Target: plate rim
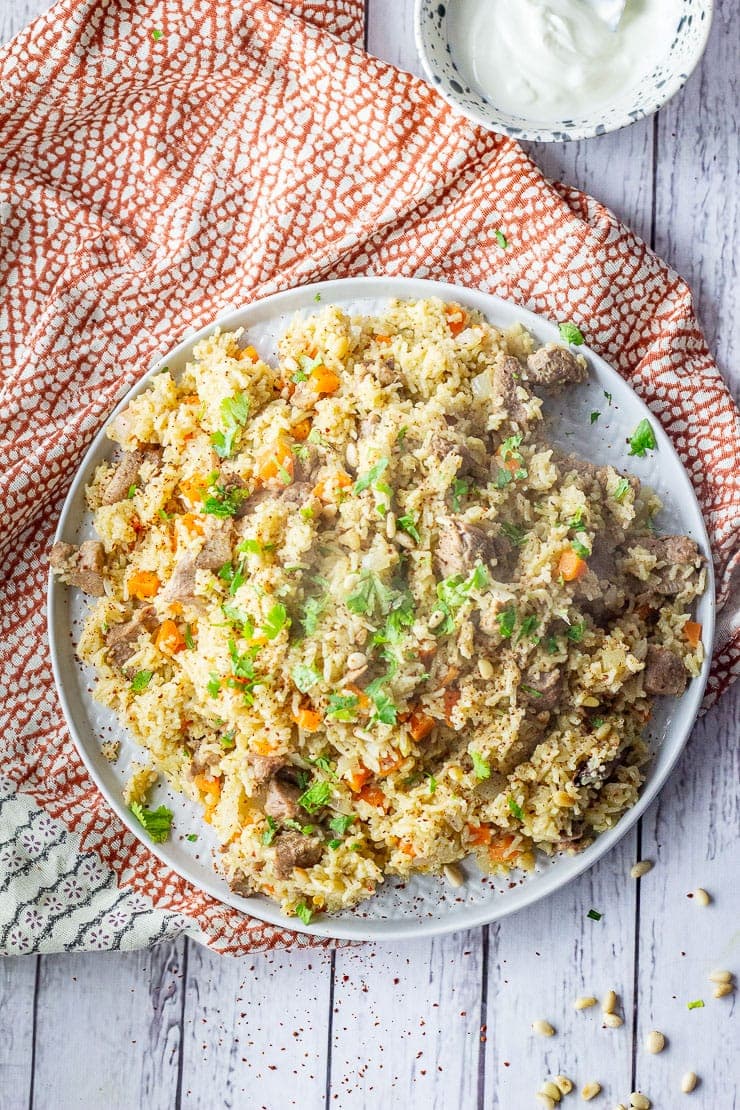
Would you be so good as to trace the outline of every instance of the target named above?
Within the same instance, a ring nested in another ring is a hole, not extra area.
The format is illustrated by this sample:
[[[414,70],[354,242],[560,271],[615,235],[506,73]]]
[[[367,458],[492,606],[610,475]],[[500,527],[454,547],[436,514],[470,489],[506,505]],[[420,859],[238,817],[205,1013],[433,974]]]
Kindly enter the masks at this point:
[[[577,857],[569,857],[572,865],[564,875],[554,866],[536,882],[524,883],[517,892],[497,902],[495,897],[455,911],[453,901],[445,918],[363,918],[360,913],[349,919],[324,915],[307,925],[283,913],[278,906],[264,899],[245,898],[215,885],[216,871],[206,881],[192,877],[170,857],[164,846],[152,842],[119,797],[114,797],[100,776],[77,725],[66,695],[58,644],[66,631],[57,627],[55,601],[63,588],[49,571],[46,606],[49,648],[56,691],[70,736],[90,776],[106,803],[140,843],[193,888],[248,916],[286,930],[326,939],[364,941],[392,941],[447,934],[492,923],[530,906],[572,882],[602,858],[631,830],[664,786],[684,750],[698,715],[711,666],[712,650],[707,650],[700,674],[692,680],[685,697],[690,697],[676,725],[670,718],[663,741],[670,735],[674,751],[659,773],[644,784],[637,801],[612,828],[598,835],[592,844]],[[161,368],[189,350],[201,338],[218,328],[227,329],[242,326],[236,318],[264,306],[280,311],[281,304],[296,299],[308,302],[292,307],[298,312],[321,294],[320,304],[327,307],[331,293],[344,295],[349,288],[358,295],[348,299],[435,296],[464,303],[481,298],[494,310],[500,306],[519,315],[521,324],[536,334],[544,329],[557,332],[557,324],[546,317],[484,290],[424,278],[379,275],[331,279],[290,287],[228,310],[169,349],[127,390],[101,424],[80,461],[62,506],[53,542],[63,538],[88,466],[106,440],[106,429],[130,400],[144,390]],[[709,536],[693,485],[677,452],[657,417],[627,381],[601,356],[584,343],[582,350],[600,371],[616,378],[645,416],[652,419],[658,445],[677,465],[677,476],[683,484],[697,523],[698,539],[707,554],[707,585],[701,600],[706,606],[707,643],[714,644],[716,612],[715,584]],[[390,283],[398,292],[387,291]]]

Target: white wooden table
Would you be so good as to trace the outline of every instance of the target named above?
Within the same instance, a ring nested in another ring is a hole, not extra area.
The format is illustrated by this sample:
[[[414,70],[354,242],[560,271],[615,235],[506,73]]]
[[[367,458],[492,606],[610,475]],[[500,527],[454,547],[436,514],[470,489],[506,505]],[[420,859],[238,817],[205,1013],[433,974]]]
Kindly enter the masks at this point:
[[[732,1110],[740,1103],[734,996],[715,1001],[706,973],[716,966],[740,972],[738,836],[740,698],[737,689],[701,721],[667,787],[636,829],[600,864],[555,896],[524,913],[479,931],[424,942],[360,947],[330,953],[277,953],[232,961],[184,941],[139,954],[63,955],[0,961],[0,1110],[160,1110],[204,1107],[405,1110],[521,1110],[538,1105],[533,1095],[546,1075],[564,1072],[579,1084],[597,1079],[604,1091],[591,1105],[609,1110],[639,1087],[663,1110],[682,1106]],[[534,155],[547,172],[584,188],[611,206],[691,282],[709,340],[725,373],[740,385],[737,265],[738,196],[737,59],[740,23],[735,0],[719,0],[707,55],[681,96],[654,118],[614,135],[572,145],[535,147]],[[411,0],[367,0],[369,50],[404,68],[420,71],[413,44]],[[611,987],[621,996],[625,1023],[621,1029],[603,1029],[599,1012],[573,1010],[577,994],[604,994]],[[45,0],[0,0],[0,40],[4,41],[50,4]],[[643,1037],[652,1027],[666,1032],[669,1047],[658,1057],[644,1052]],[[629,878],[629,865],[642,856],[657,866],[639,885]],[[690,1067],[702,1077],[694,1095],[680,1094],[680,1075]],[[532,1037],[530,1023],[544,1016],[557,1027],[552,1039]],[[697,885],[712,892],[712,905],[703,909],[686,896]],[[599,923],[585,917],[590,906],[604,912]],[[693,999],[705,999],[705,1008],[687,1009]],[[564,1105],[581,1105],[576,1093]]]

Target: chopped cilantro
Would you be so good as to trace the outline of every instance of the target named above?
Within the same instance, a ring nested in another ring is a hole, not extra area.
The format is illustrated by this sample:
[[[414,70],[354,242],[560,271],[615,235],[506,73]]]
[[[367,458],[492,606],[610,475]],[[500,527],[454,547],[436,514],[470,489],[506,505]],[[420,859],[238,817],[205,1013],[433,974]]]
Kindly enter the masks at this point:
[[[488,582],[488,573],[482,563],[478,563],[468,577],[464,578],[460,575],[452,576],[439,582],[436,589],[441,608],[445,615],[445,619],[436,631],[440,634],[451,632],[454,628],[454,618],[459,610],[469,598],[472,591],[484,588]]]
[[[552,655],[557,654],[560,649],[557,639],[553,634],[546,639],[545,644],[547,652]]]
[[[657,444],[652,426],[648,419],[643,419],[638,425],[628,442],[630,446],[628,454],[640,457],[644,457],[647,450],[656,450]]]
[[[342,840],[334,838],[328,841],[328,847],[333,850],[335,850],[341,846]]]
[[[161,29],[156,28],[151,30],[151,35],[152,39],[156,42],[160,41],[163,37],[164,33]]]
[[[308,520],[312,519],[314,515],[314,511],[309,505],[300,509],[299,514],[303,520]]]
[[[128,499],[133,499],[137,491],[137,487],[136,484],[131,484],[128,489],[127,496]]]
[[[161,507],[158,511],[158,516],[165,522],[170,520],[173,514],[168,513]]]
[[[329,823],[329,828],[339,836],[345,836],[355,819],[355,814],[346,815],[342,814],[337,814]]]
[[[506,237],[503,232],[497,229],[494,233],[496,241],[499,247],[503,250],[507,249],[508,243]]]
[[[237,550],[241,553],[258,554],[262,554],[263,548],[261,544],[257,540],[251,539],[244,539],[238,546]]]
[[[469,751],[472,760],[474,772],[476,776],[479,780],[486,780],[490,778],[491,772],[490,764],[476,751]]]
[[[590,919],[597,921],[602,920],[603,914],[599,912],[592,908],[588,912],[586,916]]]
[[[136,694],[143,692],[149,684],[153,676],[154,672],[150,670],[139,670],[133,677],[131,681],[131,690]]]
[[[203,500],[202,512],[222,518],[234,516],[238,511],[241,504],[248,495],[246,490],[236,487],[228,489],[219,484],[215,484],[212,488],[214,492]]]
[[[224,581],[229,585],[229,593],[233,597],[245,581],[246,560],[243,556],[235,566],[230,562],[223,565],[218,572],[218,577]]]
[[[514,798],[510,796],[507,800],[508,807],[510,811],[518,820],[522,820],[524,816],[523,811]]]
[[[290,625],[290,620],[287,614],[287,610],[283,604],[278,602],[270,610],[265,621],[261,624],[261,630],[268,639],[275,639],[283,628]]]
[[[194,643],[192,633],[191,625],[188,623],[186,623],[184,633],[184,639],[186,646],[189,650],[194,650]]]
[[[601,415],[600,411],[595,410],[590,413],[590,422],[592,425],[597,422]]]
[[[198,838],[198,834],[192,833],[186,835],[186,840],[192,843],[197,842]]]
[[[704,1008],[705,1004],[702,999],[698,999],[687,1003],[687,1008],[690,1010],[701,1008]]]
[[[630,488],[630,482],[625,478],[621,478],[615,488],[613,495],[614,500],[621,502]]]
[[[366,474],[359,477],[354,484],[353,488],[353,492],[357,494],[367,489],[377,481],[388,465],[389,461],[388,457],[381,457],[378,461]]]
[[[535,615],[531,615],[524,618],[521,622],[517,638],[518,641],[526,637],[536,639],[535,632],[539,625],[539,620]]]
[[[212,697],[217,697],[221,688],[221,679],[215,672],[211,672],[209,676],[209,680],[206,687],[208,694]]]
[[[263,832],[261,839],[262,844],[265,846],[269,846],[272,842],[277,831],[277,825],[273,817],[267,816],[266,820],[267,824],[267,828]]]
[[[320,597],[310,597],[305,600],[303,607],[302,615],[300,619],[305,635],[309,636],[315,633],[318,626],[319,620],[325,609],[327,604],[327,598],[324,596]]]
[[[558,328],[561,338],[571,345],[582,345],[584,342],[583,334],[575,324],[565,322],[559,324]]]
[[[592,720],[592,726],[596,729],[600,728],[604,723],[604,718],[600,717],[597,717]]]
[[[537,698],[542,698],[542,692],[531,686],[525,684],[521,684],[521,689],[532,697]]]
[[[609,392],[605,390],[603,392],[606,399],[609,405],[612,405],[613,401],[613,395]]]
[[[513,458],[517,460],[521,459],[521,454],[518,449],[521,445],[523,438],[522,434],[517,434],[505,439],[501,446],[501,457],[505,463],[509,457]]]
[[[437,781],[433,774],[428,774],[428,780],[429,794],[433,796],[436,791],[437,787]]]
[[[452,485],[452,507],[455,512],[459,512],[461,508],[461,504],[462,498],[468,495],[471,487],[471,480],[463,478],[455,478]]]
[[[239,628],[242,634],[246,638],[251,638],[254,632],[254,623],[248,614],[235,605],[229,602],[225,602],[222,606],[222,611],[229,622]]]
[[[509,485],[514,480],[514,476],[509,470],[499,467],[494,478],[494,484],[498,489],[502,489]]]
[[[335,765],[331,762],[327,756],[320,756],[308,761],[325,773],[329,778],[336,779]]]
[[[571,519],[567,523],[568,528],[577,530],[582,528],[583,524],[583,508],[579,506]]]
[[[292,680],[296,687],[302,692],[307,692],[314,684],[320,680],[320,675],[313,667],[302,664],[297,664],[292,671]]]
[[[295,915],[302,921],[304,925],[308,925],[311,921],[313,916],[313,911],[304,904],[306,903],[302,902],[295,906]]]
[[[298,799],[298,804],[310,814],[314,813],[328,803],[332,792],[330,784],[322,780],[313,783]]]
[[[321,293],[317,292],[314,297],[314,301],[318,304],[321,300]]]
[[[244,393],[238,392],[232,397],[225,398],[221,403],[220,410],[224,430],[214,433],[211,437],[211,443],[216,454],[223,459],[229,458],[234,452],[235,442],[242,427],[246,424],[249,413],[249,399]]]
[[[591,554],[591,550],[576,537],[571,542],[571,546],[577,555],[586,560]]]
[[[528,532],[522,528],[509,522],[504,522],[501,526],[501,531],[509,540],[514,546],[519,547],[523,546],[526,542]]]
[[[408,431],[408,427],[404,425],[399,430],[397,434],[397,443],[402,444],[406,437]]]
[[[419,533],[416,527],[414,519],[410,514],[405,514],[402,516],[397,518],[397,525],[401,530],[409,535],[418,543],[420,539]]]
[[[130,811],[147,833],[150,839],[156,843],[163,843],[169,838],[173,817],[173,812],[164,806],[160,806],[155,810],[149,809],[137,802],[133,802],[129,807]]]
[[[503,639],[507,639],[511,637],[516,623],[516,609],[512,606],[510,606],[497,615],[496,620],[498,624],[500,634]]]
[[[357,695],[350,695],[330,694],[328,703],[327,715],[339,721],[351,721],[355,719],[357,710],[359,703],[359,699]]]
[[[569,627],[566,633],[568,639],[573,642],[578,643],[582,641],[585,629],[585,625],[584,622],[576,622]]]
[[[376,708],[370,723],[378,722],[389,725],[395,725],[397,722],[397,708],[391,698],[379,688],[375,689],[375,684],[371,683],[366,690]]]

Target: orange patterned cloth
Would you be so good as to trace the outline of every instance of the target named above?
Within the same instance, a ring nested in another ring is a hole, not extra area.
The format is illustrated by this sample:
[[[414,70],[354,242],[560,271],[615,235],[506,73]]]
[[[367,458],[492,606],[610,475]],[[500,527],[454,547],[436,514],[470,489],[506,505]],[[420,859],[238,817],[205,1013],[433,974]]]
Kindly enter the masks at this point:
[[[661,421],[689,470],[712,536],[721,603],[729,613],[731,571],[738,561],[739,416],[705,346],[687,286],[602,205],[573,189],[547,182],[516,143],[473,126],[454,112],[423,82],[361,52],[362,0],[61,0],[0,53],[3,98],[0,110],[0,342],[3,371],[0,417],[3,580],[0,649],[2,766],[11,796],[64,826],[80,852],[111,871],[118,890],[140,899],[138,912],[167,913],[219,950],[235,953],[297,941],[295,935],[245,917],[189,887],[119,825],[92,784],[67,733],[50,676],[44,613],[48,551],[62,502],[89,441],[119,398],[188,328],[200,328],[223,311],[268,293],[322,278],[367,274],[425,276],[485,289],[555,319],[576,321],[590,345],[621,371]],[[740,635],[735,616],[722,624],[707,696],[712,702],[728,684],[740,658]],[[92,946],[91,929],[53,947]],[[24,938],[17,905],[8,936]],[[496,243],[498,228],[508,237],[506,251]]]

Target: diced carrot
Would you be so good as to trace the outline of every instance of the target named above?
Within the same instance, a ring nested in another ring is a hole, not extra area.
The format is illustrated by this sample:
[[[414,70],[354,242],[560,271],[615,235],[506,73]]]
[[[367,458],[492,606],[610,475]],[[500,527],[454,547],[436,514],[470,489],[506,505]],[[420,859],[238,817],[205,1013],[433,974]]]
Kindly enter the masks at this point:
[[[375,336],[376,343],[383,345],[387,345],[391,343],[391,337],[387,335],[383,334],[379,334]]]
[[[506,862],[510,860],[519,853],[512,851],[515,839],[514,836],[503,834],[494,838],[490,843],[488,849],[488,855],[492,862]]]
[[[276,749],[272,741],[265,737],[257,737],[249,743],[251,748],[257,755],[268,756],[275,754]]]
[[[587,562],[583,559],[572,550],[567,550],[561,554],[558,565],[558,571],[565,581],[574,581],[579,579],[585,574],[588,569]]]
[[[416,857],[418,854],[413,844],[407,840],[400,840],[398,846],[399,850],[412,858]]]
[[[327,493],[327,487],[333,484],[342,489],[346,488],[352,483],[352,479],[344,471],[340,471],[318,482],[312,491],[312,494],[322,500],[330,500],[332,499]]]
[[[155,638],[155,644],[158,649],[165,654],[169,655],[173,655],[185,648],[185,642],[174,620],[167,619],[160,625]]]
[[[293,719],[298,727],[308,732],[315,732],[320,728],[322,719],[320,712],[309,707],[302,707],[293,715]]]
[[[215,779],[211,779],[204,775],[200,774],[194,777],[195,784],[200,792],[205,795],[204,804],[204,820],[209,823],[221,797],[221,785],[220,780]]]
[[[307,420],[302,420],[292,427],[291,432],[294,438],[299,441],[305,441],[310,433],[311,429],[311,423]]]
[[[168,607],[170,612],[176,615],[182,615],[183,611],[183,606],[181,602],[177,601],[172,601]]]
[[[128,590],[129,596],[137,598],[141,600],[150,598],[156,595],[160,586],[160,581],[158,577],[154,572],[144,571],[137,571],[128,579]]]
[[[460,334],[464,330],[467,325],[467,314],[459,305],[447,305],[445,311],[446,319],[451,333],[454,337]]]
[[[384,808],[387,800],[384,793],[379,787],[372,784],[367,784],[358,793],[358,798],[368,804],[378,808]]]
[[[453,710],[460,698],[460,690],[454,686],[445,690],[444,699],[444,713],[447,724],[453,727],[451,716]]]
[[[259,355],[254,346],[248,345],[241,350],[239,357],[244,360],[247,359],[255,363],[259,359]]]
[[[313,344],[309,344],[306,348],[305,353],[309,359],[315,359],[318,353],[318,348]]]
[[[348,780],[350,788],[354,793],[359,793],[371,776],[370,770],[362,765],[360,765],[359,769],[351,774]]]
[[[292,480],[294,472],[294,458],[290,446],[279,436],[273,447],[262,453],[258,458],[258,475],[264,482],[279,476],[284,477],[283,471],[288,475],[289,480]]]
[[[193,393],[185,396],[180,399],[180,404],[196,404],[200,403],[200,399],[197,393]]]
[[[684,626],[684,635],[689,644],[693,647],[697,647],[701,639],[702,631],[702,624],[696,622],[688,621]]]
[[[348,690],[358,698],[358,708],[362,711],[366,711],[370,705],[370,700],[367,694],[359,687],[353,683],[347,683],[344,688]]]
[[[379,775],[382,777],[386,777],[401,766],[404,761],[404,757],[399,754],[395,754],[397,755],[384,758],[380,761],[380,766]]]
[[[411,736],[414,741],[419,741],[430,735],[436,724],[436,720],[419,709],[414,709],[411,714],[410,721],[410,730]]]
[[[179,487],[182,492],[189,501],[194,502],[202,501],[204,495],[207,489],[207,481],[203,476],[196,474],[189,478],[180,481]]]
[[[469,823],[467,827],[470,842],[475,845],[490,845],[493,834],[491,825],[482,824],[477,826]]]
[[[191,512],[187,512],[181,516],[180,520],[185,529],[191,534],[204,535],[204,527],[202,519],[199,515]]]
[[[341,382],[337,374],[330,370],[322,364],[312,369],[309,379],[311,388],[318,394],[331,394],[335,392],[339,389]]]

